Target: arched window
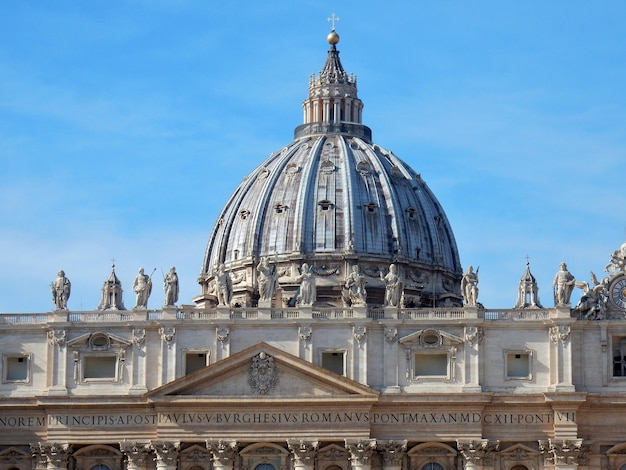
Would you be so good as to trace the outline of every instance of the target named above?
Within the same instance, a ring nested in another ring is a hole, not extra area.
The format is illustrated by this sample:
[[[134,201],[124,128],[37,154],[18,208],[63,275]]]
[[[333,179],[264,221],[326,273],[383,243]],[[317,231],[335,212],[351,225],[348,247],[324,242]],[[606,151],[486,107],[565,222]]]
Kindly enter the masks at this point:
[[[528,470],[528,468],[526,466],[522,465],[516,465],[509,470]],[[626,470],[625,468],[624,470]]]
[[[437,463],[431,462],[432,463],[428,463],[421,468],[421,470],[445,470],[443,466]]]
[[[257,465],[255,468],[255,470],[275,470],[275,467],[272,465],[268,463],[264,463]]]
[[[89,470],[112,470],[106,465],[102,464],[98,464],[94,466]]]
[[[619,470],[626,470],[626,464],[625,464],[621,466]]]

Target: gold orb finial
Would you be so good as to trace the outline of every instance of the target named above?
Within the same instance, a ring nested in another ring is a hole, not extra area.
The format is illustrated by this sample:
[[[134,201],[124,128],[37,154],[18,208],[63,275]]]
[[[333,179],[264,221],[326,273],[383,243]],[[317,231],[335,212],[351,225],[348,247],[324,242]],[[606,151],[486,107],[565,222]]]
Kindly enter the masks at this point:
[[[333,30],[328,34],[327,39],[328,43],[332,45],[336,45],[339,42],[340,38],[338,34],[337,34],[335,30]]]

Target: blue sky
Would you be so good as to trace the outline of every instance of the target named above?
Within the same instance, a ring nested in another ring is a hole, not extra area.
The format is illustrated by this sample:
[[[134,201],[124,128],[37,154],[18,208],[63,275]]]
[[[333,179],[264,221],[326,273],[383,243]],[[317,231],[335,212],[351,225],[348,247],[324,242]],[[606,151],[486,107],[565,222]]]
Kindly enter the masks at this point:
[[[444,207],[455,232],[463,265],[480,266],[480,300],[487,308],[512,308],[528,255],[543,306],[553,306],[551,282],[562,260],[579,280],[589,280],[590,270],[600,277],[610,255],[626,238],[626,37],[626,3],[619,1],[441,1],[437,2],[323,1],[273,1],[145,0],[72,2],[70,0],[4,2],[0,23],[0,312],[39,312],[53,309],[49,285],[62,268],[73,283],[70,310],[92,310],[99,304],[102,282],[109,275],[112,257],[124,287],[126,307],[135,305],[130,286],[139,266],[159,276],[175,265],[181,280],[180,303],[192,304],[206,243],[219,210],[242,178],[274,151],[289,143],[302,119],[301,104],[307,93],[309,75],[321,71],[327,52],[328,17],[335,10],[343,66],[358,76],[359,95],[365,104],[363,122],[373,129],[374,142],[392,151],[421,173]],[[158,281],[148,307],[159,308],[164,297]]]

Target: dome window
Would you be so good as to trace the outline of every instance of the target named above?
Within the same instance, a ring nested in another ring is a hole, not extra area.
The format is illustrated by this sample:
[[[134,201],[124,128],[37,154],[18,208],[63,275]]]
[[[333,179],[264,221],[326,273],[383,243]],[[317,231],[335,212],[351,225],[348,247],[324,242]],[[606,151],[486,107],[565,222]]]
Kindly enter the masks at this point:
[[[320,171],[325,174],[330,174],[334,172],[335,170],[335,166],[330,160],[326,160],[320,163]]]
[[[406,210],[409,220],[416,220],[417,218],[417,209],[413,207],[411,207]]]
[[[250,211],[244,209],[239,212],[239,215],[242,220],[246,220],[249,216],[250,215]]]
[[[359,173],[363,176],[366,176],[370,174],[372,170],[371,171],[371,166],[366,162],[359,162],[356,168]]]
[[[288,208],[286,205],[278,204],[274,207],[276,215],[277,214],[282,214],[286,212]]]
[[[364,205],[364,207],[367,213],[372,213],[370,214],[376,213],[378,209],[378,205],[375,203],[371,202],[369,203]]]
[[[332,203],[331,201],[327,200],[322,200],[318,202],[318,205],[322,211],[327,211],[331,209],[333,204]]]

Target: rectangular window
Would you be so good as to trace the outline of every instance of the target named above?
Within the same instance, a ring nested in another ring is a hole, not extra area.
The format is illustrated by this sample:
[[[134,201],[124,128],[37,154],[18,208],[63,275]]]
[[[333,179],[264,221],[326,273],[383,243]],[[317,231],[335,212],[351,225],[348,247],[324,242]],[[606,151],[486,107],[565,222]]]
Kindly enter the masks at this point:
[[[87,381],[90,380],[110,380],[112,381],[117,379],[117,356],[111,355],[89,355],[83,357],[83,379]]]
[[[321,367],[340,375],[345,375],[345,362],[344,360],[345,356],[344,352],[338,351],[323,351],[321,354]]]
[[[185,375],[188,375],[204,368],[208,365],[207,362],[207,358],[208,354],[205,352],[187,352],[185,355]]]
[[[527,380],[532,379],[532,367],[531,369],[532,361],[532,352],[527,350],[521,351],[505,351],[505,377],[508,379],[525,379]]]
[[[29,355],[21,354],[14,355],[5,355],[3,358],[3,366],[4,371],[3,382],[8,383],[16,382],[25,383],[29,382],[30,378],[30,359]]]
[[[612,345],[613,353],[612,355],[613,359],[613,377],[626,377],[626,338],[620,337],[613,337]]]
[[[431,353],[427,354],[421,353],[417,353],[414,357],[414,378],[427,377],[447,378],[449,374],[449,370],[448,366],[449,362],[449,358],[447,353]]]

